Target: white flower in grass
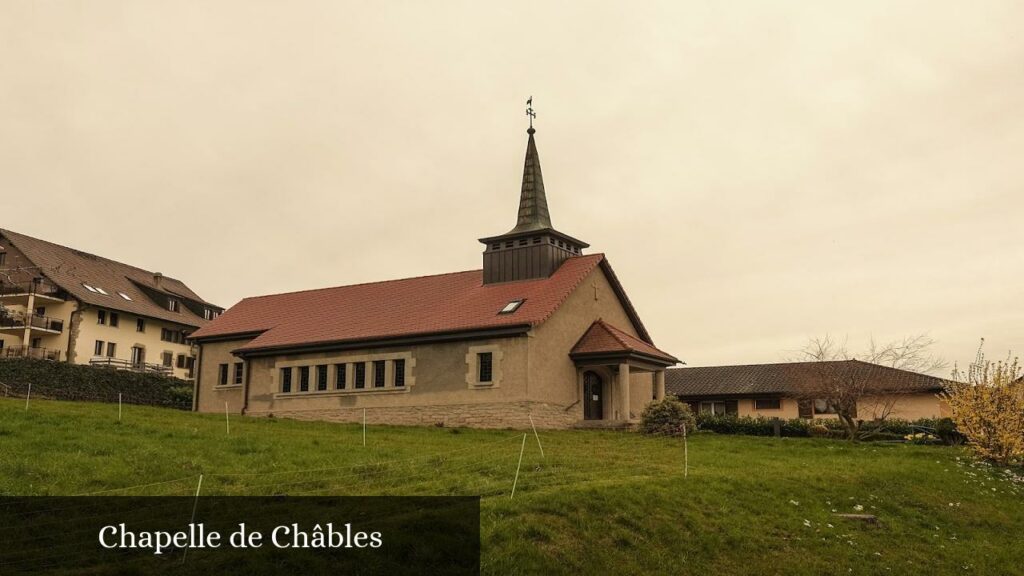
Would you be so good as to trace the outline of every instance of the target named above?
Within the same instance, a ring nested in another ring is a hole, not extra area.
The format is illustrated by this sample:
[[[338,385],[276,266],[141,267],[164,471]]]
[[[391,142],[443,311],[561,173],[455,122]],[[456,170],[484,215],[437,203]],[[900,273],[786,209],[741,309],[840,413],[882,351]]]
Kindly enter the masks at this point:
[[[860,512],[864,510],[864,508],[862,505],[858,504],[853,507],[853,511]]]
[[[793,505],[795,506],[799,506],[799,502],[791,499],[789,502]]]
[[[809,520],[805,519],[804,518],[803,525],[806,527],[811,527],[811,523]]]

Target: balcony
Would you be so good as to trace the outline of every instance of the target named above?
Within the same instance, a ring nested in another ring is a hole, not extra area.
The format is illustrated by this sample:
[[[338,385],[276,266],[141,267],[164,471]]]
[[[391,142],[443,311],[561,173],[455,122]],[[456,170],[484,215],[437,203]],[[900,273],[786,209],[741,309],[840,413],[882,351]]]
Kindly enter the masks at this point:
[[[58,349],[53,349],[25,346],[11,346],[0,349],[0,357],[13,358],[29,358],[43,360],[61,361],[65,351]]]
[[[0,280],[0,300],[12,304],[26,304],[30,295],[34,295],[37,301],[62,302],[66,300],[66,292],[57,286],[43,279],[37,279],[30,282],[9,282]]]
[[[23,330],[27,327],[33,332],[38,332],[50,334],[58,334],[63,333],[64,321],[48,317],[32,314],[28,316],[0,316],[0,331],[10,331]]]
[[[89,362],[90,366],[120,370],[127,370],[135,372],[161,374],[159,375],[169,376],[173,374],[173,368],[159,364],[132,362],[128,360],[106,357],[92,357]]]

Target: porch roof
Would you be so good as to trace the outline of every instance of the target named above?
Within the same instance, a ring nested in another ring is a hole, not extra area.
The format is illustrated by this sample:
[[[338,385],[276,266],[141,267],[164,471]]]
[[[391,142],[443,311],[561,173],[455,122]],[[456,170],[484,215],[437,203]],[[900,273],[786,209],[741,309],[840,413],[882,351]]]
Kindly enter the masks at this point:
[[[598,319],[588,329],[570,351],[570,356],[578,363],[592,364],[596,361],[604,363],[621,362],[647,364],[662,367],[671,366],[680,362],[677,358],[606,322],[602,319]]]

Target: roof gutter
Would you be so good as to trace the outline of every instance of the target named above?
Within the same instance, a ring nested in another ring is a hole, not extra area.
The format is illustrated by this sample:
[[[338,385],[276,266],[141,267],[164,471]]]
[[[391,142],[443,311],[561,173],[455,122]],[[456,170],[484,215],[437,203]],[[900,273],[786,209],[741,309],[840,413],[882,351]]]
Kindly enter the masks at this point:
[[[527,333],[532,327],[529,323],[498,328],[468,330],[425,334],[421,335],[315,343],[293,345],[273,346],[249,349],[240,349],[232,350],[232,354],[244,358],[272,356],[287,353],[308,353],[371,348],[376,347],[389,347],[471,340],[490,338],[501,338],[518,336]]]

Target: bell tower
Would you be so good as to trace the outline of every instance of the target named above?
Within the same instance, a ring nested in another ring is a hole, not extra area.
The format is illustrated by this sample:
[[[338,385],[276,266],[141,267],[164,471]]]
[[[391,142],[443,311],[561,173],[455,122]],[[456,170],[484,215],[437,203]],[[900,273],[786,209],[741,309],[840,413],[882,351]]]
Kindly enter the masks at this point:
[[[505,234],[479,239],[485,246],[483,257],[483,284],[490,284],[548,277],[554,273],[565,259],[581,255],[588,244],[560,232],[552,227],[534,134],[533,123],[532,96],[528,103],[527,113],[531,119],[528,136],[517,223],[514,228]]]

